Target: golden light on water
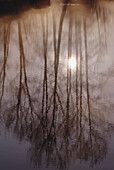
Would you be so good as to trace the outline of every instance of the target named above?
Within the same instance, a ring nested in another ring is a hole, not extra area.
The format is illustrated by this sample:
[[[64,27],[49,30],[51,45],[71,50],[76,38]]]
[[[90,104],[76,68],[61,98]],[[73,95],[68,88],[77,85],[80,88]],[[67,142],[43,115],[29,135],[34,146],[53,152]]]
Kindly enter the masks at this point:
[[[69,68],[73,70],[76,69],[76,58],[74,57],[70,57],[72,58],[69,58],[68,62]]]

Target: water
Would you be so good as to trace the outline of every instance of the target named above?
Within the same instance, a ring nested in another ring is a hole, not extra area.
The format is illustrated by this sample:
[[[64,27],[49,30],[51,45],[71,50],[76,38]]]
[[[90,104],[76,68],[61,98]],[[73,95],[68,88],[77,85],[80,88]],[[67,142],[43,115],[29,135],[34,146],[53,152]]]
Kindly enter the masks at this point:
[[[30,170],[36,169],[47,170],[59,169],[102,170],[114,170],[113,163],[114,153],[114,149],[113,145],[114,141],[114,76],[114,47],[113,49],[114,39],[113,33],[114,27],[114,5],[113,1],[108,2],[104,1],[93,4],[86,2],[77,3],[76,1],[66,4],[59,1],[46,8],[36,9],[31,9],[16,15],[1,16],[0,21],[0,128],[0,169],[5,170],[9,169],[13,170],[17,169]],[[71,61],[73,58],[73,64]]]

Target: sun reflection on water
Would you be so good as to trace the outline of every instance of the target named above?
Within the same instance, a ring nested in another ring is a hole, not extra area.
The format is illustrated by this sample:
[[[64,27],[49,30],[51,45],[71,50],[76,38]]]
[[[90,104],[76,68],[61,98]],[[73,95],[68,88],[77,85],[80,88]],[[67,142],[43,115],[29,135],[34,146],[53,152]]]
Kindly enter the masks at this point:
[[[76,68],[76,58],[72,56],[72,57],[68,59],[68,63],[69,67],[71,70],[75,70]]]

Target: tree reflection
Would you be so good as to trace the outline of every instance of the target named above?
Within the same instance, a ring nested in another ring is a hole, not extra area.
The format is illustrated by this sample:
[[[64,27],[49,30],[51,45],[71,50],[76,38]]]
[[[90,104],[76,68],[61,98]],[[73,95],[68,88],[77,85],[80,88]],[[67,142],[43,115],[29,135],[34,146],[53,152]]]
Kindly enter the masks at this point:
[[[61,169],[65,169],[73,158],[88,161],[92,166],[97,163],[101,162],[107,153],[107,146],[106,133],[102,133],[105,131],[109,133],[112,129],[113,126],[103,118],[103,114],[104,110],[99,109],[96,111],[94,100],[97,100],[98,95],[95,99],[91,89],[92,85],[91,81],[92,79],[89,62],[90,58],[91,45],[89,45],[89,38],[88,33],[91,29],[89,23],[88,16],[79,13],[74,11],[71,6],[68,6],[68,0],[66,0],[64,5],[60,8],[61,12],[58,17],[55,15],[54,6],[51,9],[38,13],[39,20],[37,27],[39,36],[40,33],[42,39],[38,39],[37,46],[38,50],[35,56],[38,60],[36,64],[36,60],[33,65],[37,70],[37,75],[33,74],[34,78],[30,76],[28,59],[32,63],[33,58],[29,58],[28,50],[28,45],[26,41],[25,34],[30,38],[31,35],[29,31],[27,33],[27,21],[25,20],[18,19],[17,23],[17,29],[19,61],[19,74],[18,72],[13,84],[14,98],[11,92],[11,97],[9,100],[3,99],[4,95],[5,82],[6,74],[7,58],[11,56],[8,53],[10,41],[10,34],[11,24],[4,24],[3,30],[4,36],[3,46],[4,52],[3,62],[0,66],[0,90],[0,104],[2,119],[8,129],[11,129],[20,140],[26,140],[30,142],[31,146],[28,152],[31,161],[36,165],[42,166],[43,160],[49,167],[52,163]],[[69,59],[74,53],[77,64],[75,72],[68,66],[68,61],[65,68],[66,70],[64,73],[61,64],[61,56],[63,56],[62,60]],[[95,44],[97,50],[101,38],[99,22],[101,18],[96,8],[91,13],[94,19],[94,22],[98,24],[98,35],[99,40],[97,44]],[[106,15],[103,7],[103,19],[102,21],[105,25],[106,19]],[[35,43],[36,38],[31,40],[31,46]],[[93,9],[93,5],[91,5],[89,10]],[[101,115],[97,117],[97,113],[98,111]],[[19,84],[16,88],[15,81]],[[38,52],[41,51],[41,58]],[[32,25],[32,20],[28,23]],[[96,20],[94,14],[96,14],[97,18]],[[66,53],[67,58],[64,58],[65,54]],[[2,99],[4,105],[1,105]],[[102,44],[101,46],[100,53],[102,50]],[[35,78],[35,86],[33,81]],[[48,24],[51,23],[52,27]],[[10,90],[13,87],[9,87]]]
[[[22,35],[21,30],[20,22],[19,21],[18,26],[19,41],[20,58],[20,78],[19,87],[18,96],[17,109],[17,113],[18,113],[21,102],[21,98],[22,90],[24,90],[25,94],[27,94],[29,102],[29,104],[31,111],[31,115],[32,113],[32,106],[31,97],[29,91],[27,79],[26,68],[25,57],[23,43]],[[24,81],[26,82],[22,83],[22,70],[24,73]],[[24,85],[25,83],[25,87],[24,89]]]
[[[0,86],[1,90],[0,101],[0,106],[1,108],[1,104],[4,93],[5,80],[6,76],[6,68],[8,55],[9,49],[10,34],[10,25],[12,24],[8,23],[10,24],[4,24],[3,28],[3,32],[4,38],[3,36],[4,40],[4,54],[3,63],[1,67],[0,74],[0,83],[1,81]]]

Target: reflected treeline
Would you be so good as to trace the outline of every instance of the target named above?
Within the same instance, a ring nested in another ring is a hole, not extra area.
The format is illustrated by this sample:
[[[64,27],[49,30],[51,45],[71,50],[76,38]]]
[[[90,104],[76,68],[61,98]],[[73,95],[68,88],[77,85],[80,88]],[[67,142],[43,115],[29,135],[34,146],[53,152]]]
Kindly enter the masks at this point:
[[[81,13],[79,7],[68,5],[69,0],[66,0],[64,6],[53,6],[49,9],[46,9],[45,12],[41,10],[30,18],[18,19],[17,21],[10,23],[1,23],[0,32],[1,36],[0,49],[1,49],[0,60],[0,112],[3,122],[7,129],[11,129],[20,140],[26,140],[30,142],[31,146],[28,152],[30,160],[36,165],[41,166],[44,161],[47,167],[53,164],[58,168],[63,169],[67,167],[72,159],[76,159],[89,161],[92,166],[95,164],[100,163],[107,154],[107,142],[106,137],[113,128],[112,124],[106,121],[104,115],[106,108],[100,110],[97,104],[101,94],[97,93],[104,82],[100,76],[102,82],[96,82],[96,87],[94,88],[93,80],[95,75],[95,71],[96,65],[99,61],[99,57],[104,53],[104,46],[106,46],[106,15],[104,6],[97,7],[92,5],[88,8],[90,15],[86,12],[86,6]],[[76,68],[73,70],[69,65],[69,59],[73,56],[76,60]],[[95,32],[94,39],[92,36],[93,32]],[[90,61],[95,58],[94,63]],[[111,111],[109,105],[109,109],[107,112]],[[100,29],[102,24],[103,30]],[[55,10],[59,9],[59,13]],[[92,21],[94,25],[90,25]],[[15,69],[12,71],[12,66]],[[105,105],[103,102],[101,106]]]
[[[22,12],[26,12],[26,11],[31,9],[32,8],[37,8],[35,9],[41,8],[45,8],[50,6],[51,5],[51,1],[49,0],[23,0],[25,1],[21,0],[0,0],[0,16],[14,15],[18,15],[22,13]]]

